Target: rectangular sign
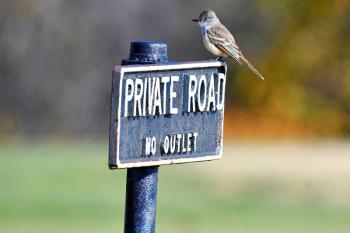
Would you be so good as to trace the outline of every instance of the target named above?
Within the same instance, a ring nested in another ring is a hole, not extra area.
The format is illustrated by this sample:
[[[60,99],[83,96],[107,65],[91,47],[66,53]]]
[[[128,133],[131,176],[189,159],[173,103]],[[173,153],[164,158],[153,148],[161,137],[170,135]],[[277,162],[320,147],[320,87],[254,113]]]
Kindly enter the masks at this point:
[[[113,73],[110,124],[109,161],[110,168],[126,168],[201,161],[219,159],[222,153],[223,128],[226,74],[226,64],[218,61],[207,61],[203,62],[194,62],[146,65],[116,66]]]

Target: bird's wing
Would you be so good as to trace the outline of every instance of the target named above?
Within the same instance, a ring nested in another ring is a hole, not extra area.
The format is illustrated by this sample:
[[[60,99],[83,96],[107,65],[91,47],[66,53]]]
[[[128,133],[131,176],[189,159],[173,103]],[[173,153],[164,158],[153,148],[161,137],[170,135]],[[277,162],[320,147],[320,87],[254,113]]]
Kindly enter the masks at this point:
[[[227,28],[222,25],[218,25],[220,26],[213,27],[207,30],[207,34],[208,38],[217,48],[231,57],[241,64],[243,63],[242,59],[241,59],[243,55],[240,49],[236,43],[234,38]]]
[[[224,25],[218,25],[220,26],[213,27],[207,30],[207,35],[209,40],[220,50],[226,54],[227,54],[232,58],[234,58],[240,65],[245,64],[258,76],[262,79],[264,79],[263,75],[245,58],[242,52],[236,43],[234,37]]]

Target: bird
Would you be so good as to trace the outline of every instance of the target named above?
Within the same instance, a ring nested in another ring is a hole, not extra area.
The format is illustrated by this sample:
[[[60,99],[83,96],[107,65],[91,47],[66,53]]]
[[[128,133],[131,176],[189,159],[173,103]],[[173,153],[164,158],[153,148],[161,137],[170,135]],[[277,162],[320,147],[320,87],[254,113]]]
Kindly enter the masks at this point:
[[[263,76],[247,59],[243,54],[230,31],[222,24],[214,11],[210,9],[204,9],[200,14],[198,18],[191,20],[198,23],[201,29],[201,34],[203,42],[207,50],[216,56],[218,56],[217,60],[221,60],[225,57],[233,58],[241,65],[245,64],[246,66],[260,78],[264,80]]]

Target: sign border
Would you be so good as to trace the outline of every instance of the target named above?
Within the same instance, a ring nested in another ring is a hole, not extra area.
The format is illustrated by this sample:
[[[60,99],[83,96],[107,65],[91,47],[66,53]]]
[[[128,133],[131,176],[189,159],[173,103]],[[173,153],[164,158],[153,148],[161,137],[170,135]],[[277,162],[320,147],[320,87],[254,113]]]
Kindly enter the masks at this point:
[[[225,80],[226,80],[227,68],[227,64],[224,62],[214,60],[212,61],[181,62],[163,64],[133,65],[122,66],[120,65],[115,66],[113,72],[113,80],[112,85],[113,85],[111,105],[115,104],[117,101],[113,101],[114,93],[115,92],[114,87],[115,81],[119,81],[117,86],[118,90],[118,96],[117,123],[117,128],[113,127],[114,124],[113,113],[115,106],[111,106],[110,121],[109,144],[109,168],[114,169],[133,168],[164,165],[206,161],[215,160],[222,158],[223,142],[223,136],[224,116],[222,122],[222,136],[221,140],[220,151],[218,155],[208,155],[200,157],[190,158],[179,158],[162,160],[133,162],[121,163],[119,156],[120,134],[120,127],[121,105],[120,93],[122,93],[122,82],[125,73],[134,72],[166,71],[187,69],[224,67]],[[115,80],[114,75],[119,74],[119,80]],[[111,163],[111,158],[114,158],[115,163]],[[225,105],[222,111],[224,115]],[[115,147],[110,144],[114,143]],[[225,90],[226,88],[226,81],[225,83]]]

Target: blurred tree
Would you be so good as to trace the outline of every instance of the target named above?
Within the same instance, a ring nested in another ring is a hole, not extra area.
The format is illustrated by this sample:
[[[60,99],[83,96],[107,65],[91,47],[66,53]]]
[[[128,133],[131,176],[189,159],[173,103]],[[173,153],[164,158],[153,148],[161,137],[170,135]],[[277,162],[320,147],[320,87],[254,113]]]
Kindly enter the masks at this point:
[[[295,123],[312,131],[318,135],[344,135],[350,133],[350,120],[349,109],[350,103],[349,92],[350,86],[346,85],[349,81],[349,46],[345,42],[347,38],[346,31],[350,27],[350,23],[347,19],[350,6],[350,1],[282,1],[285,3],[269,1],[260,2],[261,8],[270,12],[271,8],[275,8],[279,12],[283,14],[288,11],[284,20],[282,20],[283,27],[276,27],[280,30],[271,31],[271,38],[273,42],[266,52],[262,59],[262,70],[266,77],[266,81],[262,84],[250,78],[251,74],[244,70],[240,70],[239,77],[232,86],[234,98],[240,100],[238,104],[250,114],[253,112],[255,117],[263,118],[263,121],[283,121],[286,127],[290,124],[295,126]]]

